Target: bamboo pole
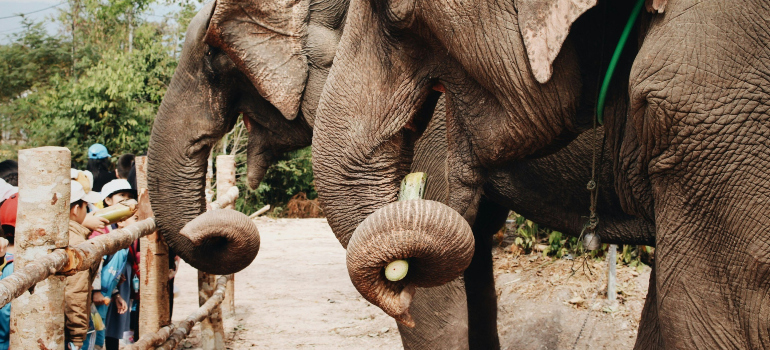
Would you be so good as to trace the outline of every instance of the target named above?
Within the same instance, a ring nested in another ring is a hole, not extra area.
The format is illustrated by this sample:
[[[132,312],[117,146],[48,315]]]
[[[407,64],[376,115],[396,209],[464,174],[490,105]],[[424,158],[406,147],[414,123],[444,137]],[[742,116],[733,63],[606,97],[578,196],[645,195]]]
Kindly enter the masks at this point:
[[[215,291],[198,310],[194,312],[182,321],[164,327],[154,334],[147,335],[134,344],[123,349],[126,350],[145,350],[154,348],[161,349],[173,349],[177,346],[179,342],[187,337],[195,324],[204,320],[204,318],[220,305],[223,300],[227,281],[231,275],[226,276],[220,276],[216,281],[216,287]]]
[[[168,247],[162,236],[156,231],[140,239],[140,283],[139,324],[138,336],[157,332],[160,328],[171,323],[170,315],[168,283],[169,279],[169,254]],[[141,156],[135,158],[137,186],[140,193],[148,193],[147,176],[147,156]],[[146,209],[138,213],[140,220],[153,217],[152,209],[148,204]]]
[[[223,191],[219,193],[227,193],[230,188],[236,188],[235,183],[236,179],[235,174],[236,169],[235,162],[235,157],[232,155],[221,155],[216,157],[217,167],[217,173],[216,177],[217,185],[217,191]],[[222,315],[227,318],[233,317],[235,312],[234,303],[234,275],[228,279],[225,294],[225,298],[222,304]],[[234,200],[233,203],[224,208],[234,209]]]
[[[67,247],[68,243],[70,184],[70,150],[62,147],[41,147],[19,151],[19,197],[17,215],[15,269],[23,269],[31,263],[43,258],[54,250]],[[35,286],[34,295],[26,291],[12,302],[11,312],[10,349],[64,349],[64,300],[65,276],[49,276]]]
[[[254,219],[265,213],[270,210],[271,206],[268,204],[263,207],[249,216],[250,219]]]

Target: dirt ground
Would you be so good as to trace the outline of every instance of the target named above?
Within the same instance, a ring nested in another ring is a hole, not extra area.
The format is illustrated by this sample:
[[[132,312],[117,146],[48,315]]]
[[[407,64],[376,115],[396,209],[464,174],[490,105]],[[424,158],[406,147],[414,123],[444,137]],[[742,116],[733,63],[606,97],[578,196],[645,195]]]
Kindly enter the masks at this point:
[[[227,347],[231,349],[402,349],[395,321],[360,296],[350,282],[345,265],[345,252],[336,239],[324,219],[264,219],[257,220],[262,240],[260,253],[252,265],[236,275],[236,316],[226,321]],[[582,268],[582,258],[574,262],[575,276],[569,277],[574,261],[545,259],[537,255],[515,256],[506,248],[495,248],[495,272],[499,303],[498,325],[503,349],[631,349],[633,345],[649,277],[649,267],[639,272],[626,266],[618,269],[619,307],[610,310],[606,303],[605,263],[588,262],[586,268]],[[176,279],[179,290],[175,300],[174,321],[181,320],[197,308],[197,275],[194,269],[183,263]],[[197,325],[190,336],[179,348],[197,350],[199,333]]]

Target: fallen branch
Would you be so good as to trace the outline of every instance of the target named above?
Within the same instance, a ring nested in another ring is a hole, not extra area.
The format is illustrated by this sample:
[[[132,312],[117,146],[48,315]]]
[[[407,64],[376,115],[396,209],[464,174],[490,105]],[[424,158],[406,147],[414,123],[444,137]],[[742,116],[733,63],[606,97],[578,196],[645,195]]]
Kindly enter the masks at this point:
[[[174,349],[178,343],[187,337],[195,324],[207,317],[216,306],[223,302],[226,284],[231,275],[218,277],[215,291],[209,299],[197,310],[190,315],[184,320],[177,323],[162,328],[157,332],[153,334],[143,336],[139,341],[125,348],[124,350],[145,350],[157,347],[157,349],[168,350]]]
[[[233,186],[223,195],[218,197],[216,201],[211,203],[211,210],[215,210],[225,208],[229,205],[234,204],[239,194],[237,186]]]
[[[253,219],[265,213],[270,210],[271,206],[268,204],[263,207],[249,216],[250,219]]]
[[[20,296],[39,282],[58,272],[62,274],[69,275],[88,269],[105,255],[109,255],[127,247],[134,241],[140,237],[151,233],[156,230],[154,218],[150,218],[138,222],[125,228],[113,231],[106,235],[102,235],[75,246],[56,250],[34,261],[29,262],[25,267],[16,270],[9,276],[0,281],[0,308],[14,299]]]

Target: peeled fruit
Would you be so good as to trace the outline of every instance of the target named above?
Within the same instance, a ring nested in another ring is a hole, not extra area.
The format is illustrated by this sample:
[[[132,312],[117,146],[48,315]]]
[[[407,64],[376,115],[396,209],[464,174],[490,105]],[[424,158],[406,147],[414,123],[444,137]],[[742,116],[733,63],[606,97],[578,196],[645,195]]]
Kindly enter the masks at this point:
[[[408,261],[399,259],[392,262],[387,265],[385,269],[385,275],[388,280],[393,282],[402,280],[407,274],[409,265]]]

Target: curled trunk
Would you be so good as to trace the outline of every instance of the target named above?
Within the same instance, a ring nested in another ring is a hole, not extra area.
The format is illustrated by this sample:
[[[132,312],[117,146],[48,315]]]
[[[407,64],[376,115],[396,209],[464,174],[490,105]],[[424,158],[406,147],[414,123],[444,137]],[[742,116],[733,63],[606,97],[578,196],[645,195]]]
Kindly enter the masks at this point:
[[[364,297],[403,324],[411,327],[415,324],[409,312],[409,306],[416,287],[435,287],[449,282],[460,276],[470,263],[474,250],[474,239],[470,226],[462,216],[447,206],[438,202],[426,200],[409,200],[389,204],[373,213],[357,227],[347,246],[347,263],[349,274],[354,285]],[[383,269],[391,262],[398,259],[408,260],[409,270],[405,278],[395,282],[387,280]]]

